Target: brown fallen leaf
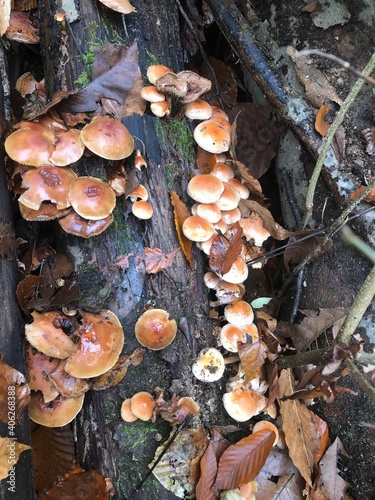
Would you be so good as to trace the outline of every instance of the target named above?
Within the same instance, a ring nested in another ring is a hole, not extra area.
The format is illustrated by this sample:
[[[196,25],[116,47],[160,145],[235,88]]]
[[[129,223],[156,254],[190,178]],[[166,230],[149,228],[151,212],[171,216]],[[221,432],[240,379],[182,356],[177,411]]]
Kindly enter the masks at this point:
[[[247,437],[228,447],[220,458],[217,476],[215,485],[219,489],[234,489],[253,480],[258,474],[265,463],[272,448],[275,437],[275,433],[269,430],[261,430]]]
[[[102,4],[114,11],[124,14],[129,14],[136,11],[136,10],[131,4],[128,0],[99,0]]]
[[[13,420],[15,425],[19,423],[22,412],[29,402],[30,400],[30,389],[24,376],[24,375],[7,364],[0,358],[0,420],[6,424]]]
[[[330,499],[338,499],[345,498],[347,489],[350,485],[339,475],[338,463],[340,459],[340,455],[347,457],[347,455],[339,438],[337,437],[334,442],[325,453],[319,463],[320,471],[321,473],[318,482],[319,485],[324,494]]]
[[[316,116],[315,123],[315,128],[319,133],[320,135],[324,137],[328,132],[331,125],[331,124],[326,121],[325,120],[325,119],[328,114],[330,110],[331,106],[330,104],[325,104],[320,107],[320,108]]]
[[[265,362],[267,355],[267,348],[263,342],[255,342],[254,344],[240,343],[238,345],[238,353],[240,358],[241,364],[244,370],[245,374],[245,385],[255,378],[261,377],[263,370],[263,366]]]
[[[10,438],[0,436],[0,480],[5,479],[8,475],[10,470],[15,466],[18,461],[20,454],[26,450],[31,449],[28,445],[18,442]]]
[[[116,386],[123,379],[127,372],[129,366],[132,365],[135,367],[139,365],[143,360],[145,349],[141,348],[137,348],[130,354],[121,356],[113,367],[108,371],[92,380],[92,389],[98,391],[107,389],[107,388]]]
[[[332,248],[333,244],[331,238],[324,244],[324,237],[320,236],[315,236],[307,237],[315,232],[312,230],[306,230],[293,235],[289,238],[288,245],[284,252],[284,265],[288,272],[291,272],[291,266],[296,266],[302,262],[304,258],[312,252],[316,251],[316,257],[320,256],[327,252]]]
[[[73,468],[73,473],[65,475],[61,480],[45,493],[43,493],[39,496],[40,500],[59,499],[74,500],[72,499],[89,500],[95,499],[98,500],[108,500],[109,496],[107,489],[107,483],[100,470],[95,470],[83,471],[80,468],[76,473]]]
[[[174,191],[169,191],[173,208],[175,226],[179,242],[182,250],[186,258],[189,263],[191,269],[194,270],[195,268],[192,255],[192,241],[188,240],[185,236],[182,231],[182,227],[183,223],[190,215],[189,211],[184,203]]]
[[[365,201],[371,203],[375,203],[375,187],[371,189],[371,191],[362,199]],[[366,188],[366,186],[361,186],[352,193],[351,192],[350,198],[351,200],[355,200]],[[372,181],[373,179],[371,178],[370,180]]]
[[[274,219],[271,213],[268,209],[261,205],[257,202],[253,200],[241,200],[239,204],[239,208],[243,217],[249,217],[250,212],[254,212],[258,214],[262,219],[264,228],[270,233],[272,237],[278,240],[284,240],[292,236],[293,232],[288,231],[278,224]]]
[[[284,432],[286,443],[288,447],[290,456],[294,464],[298,469],[309,486],[312,486],[312,475],[314,466],[318,463],[329,443],[328,428],[326,423],[299,401],[282,401],[280,398],[280,411],[282,418],[282,428]],[[292,371],[290,369],[281,371],[279,379],[279,398],[291,395],[294,391],[295,386]]]
[[[225,236],[218,234],[214,239],[210,248],[210,256],[209,265],[211,269],[218,274],[223,275],[229,271],[232,265],[240,254],[241,253],[243,244],[242,239],[243,231],[238,221],[231,225]]]
[[[144,251],[145,253],[145,258],[146,274],[156,274],[164,269],[172,266],[175,257],[179,249],[176,249],[169,253],[164,254],[161,249],[154,247],[145,247]]]
[[[236,78],[231,66],[212,56],[208,56],[209,67],[205,61],[199,73],[206,78],[212,80],[212,87],[210,91],[205,94],[205,100],[216,106],[221,106],[216,96],[220,95],[225,107],[233,108],[237,101],[238,86]],[[212,70],[214,70],[216,81],[212,79]],[[215,86],[217,81],[219,88]]]
[[[217,490],[214,486],[218,468],[217,460],[215,455],[213,445],[210,441],[206,450],[200,462],[200,478],[196,486],[196,500],[215,500],[216,496]]]

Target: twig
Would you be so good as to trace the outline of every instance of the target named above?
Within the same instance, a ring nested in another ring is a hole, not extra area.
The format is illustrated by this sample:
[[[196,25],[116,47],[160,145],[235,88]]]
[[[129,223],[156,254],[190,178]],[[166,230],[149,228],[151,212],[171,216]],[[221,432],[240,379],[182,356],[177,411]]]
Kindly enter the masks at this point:
[[[365,82],[361,77],[354,85],[348,95],[330,127],[328,133],[324,139],[322,147],[312,175],[310,180],[306,197],[306,206],[304,215],[302,221],[302,228],[305,228],[311,217],[313,209],[313,203],[316,186],[327,154],[331,145],[334,136],[338,128],[341,124],[350,106],[354,103],[355,99]],[[375,52],[363,71],[364,74],[368,74],[372,72],[375,67]]]
[[[372,248],[354,233],[348,225],[344,225],[341,230],[342,235],[345,242],[351,245],[362,253],[366,257],[375,265],[375,250]]]
[[[288,356],[279,356],[277,360],[277,364],[279,369],[301,367],[309,364],[320,365],[327,363],[332,360],[333,346],[328,348],[308,351]]]
[[[348,346],[352,335],[366,310],[370,304],[375,294],[375,264],[363,284],[355,299],[353,304],[340,330],[336,339],[336,343]]]
[[[295,294],[293,300],[293,307],[290,315],[290,319],[289,321],[291,324],[294,323],[296,317],[298,312],[299,307],[301,300],[303,286],[304,272],[304,268],[302,268],[299,272],[297,277],[296,288]]]
[[[346,365],[350,368],[350,373],[356,380],[358,384],[365,393],[369,396],[375,406],[375,389],[368,381],[362,373],[361,373],[352,360],[348,359],[345,361]]]
[[[353,73],[357,76],[364,79],[370,84],[375,85],[375,79],[363,73],[348,62],[332,54],[324,52],[319,50],[313,49],[306,49],[308,50],[303,50],[297,53],[296,56],[297,57],[309,55],[317,55],[325,58],[337,63],[342,66],[349,71]]]

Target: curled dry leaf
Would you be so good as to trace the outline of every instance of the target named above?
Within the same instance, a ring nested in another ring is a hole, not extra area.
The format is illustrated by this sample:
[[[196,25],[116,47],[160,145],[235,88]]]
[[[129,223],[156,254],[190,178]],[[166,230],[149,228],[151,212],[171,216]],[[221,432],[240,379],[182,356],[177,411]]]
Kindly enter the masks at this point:
[[[0,420],[7,424],[9,420],[8,416],[9,406],[10,402],[12,406],[12,412],[14,412],[15,423],[18,424],[20,419],[21,413],[30,401],[30,390],[25,377],[19,372],[7,364],[0,358]]]
[[[232,265],[241,253],[243,244],[242,239],[242,235],[243,231],[238,221],[237,223],[232,224],[225,237],[218,234],[214,239],[210,248],[210,256],[209,265],[211,269],[219,275],[223,275],[229,271]]]
[[[275,437],[275,433],[269,430],[261,430],[239,441],[235,444],[228,447],[221,457],[219,463],[218,472],[215,485],[219,489],[234,489],[253,480],[258,474],[265,463],[272,448]]]
[[[320,471],[320,476],[318,482],[321,489],[328,499],[337,499],[346,498],[346,493],[347,489],[350,485],[339,475],[338,463],[340,459],[340,454],[347,457],[347,455],[339,438],[337,437],[332,445],[328,449],[322,458],[319,463]]]
[[[210,441],[202,458],[200,462],[200,478],[196,486],[196,496],[197,500],[215,500],[217,491],[214,485],[217,473],[218,467],[213,445],[211,441]]]
[[[127,355],[121,356],[116,363],[113,368],[98,377],[94,378],[92,384],[92,389],[97,391],[104,390],[110,387],[113,387],[119,384],[126,374],[129,366],[132,365],[135,367],[139,365],[143,360],[145,349],[141,348],[136,348],[131,354]]]
[[[175,226],[179,242],[182,250],[186,258],[189,263],[191,269],[194,270],[195,268],[192,255],[192,241],[188,240],[185,236],[182,231],[182,227],[183,223],[190,215],[189,211],[184,203],[174,191],[169,191],[173,208]]]
[[[240,358],[241,364],[245,372],[245,385],[255,378],[261,377],[263,370],[263,366],[265,362],[267,355],[267,348],[263,342],[257,342],[253,344],[238,344],[238,353]]]
[[[146,274],[156,274],[164,269],[172,266],[175,256],[179,249],[176,249],[169,253],[164,254],[161,249],[154,247],[145,247],[144,251],[145,253],[145,258]]]
[[[261,205],[257,202],[252,200],[240,200],[239,206],[241,213],[243,217],[248,217],[251,211],[256,213],[262,218],[264,227],[271,235],[271,236],[277,240],[284,240],[292,236],[293,232],[288,231],[281,226],[274,220],[272,215],[270,211],[266,208]]]
[[[0,437],[0,480],[4,479],[7,477],[10,470],[18,461],[20,454],[26,450],[31,449],[30,446],[5,437]]]
[[[135,12],[136,10],[131,4],[128,0],[99,0],[102,4],[114,11],[124,14],[128,14],[132,12]]]

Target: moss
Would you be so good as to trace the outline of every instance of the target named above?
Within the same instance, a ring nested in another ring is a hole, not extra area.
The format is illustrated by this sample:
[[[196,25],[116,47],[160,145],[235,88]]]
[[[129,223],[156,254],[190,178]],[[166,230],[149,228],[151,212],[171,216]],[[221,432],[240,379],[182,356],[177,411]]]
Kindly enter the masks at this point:
[[[106,424],[112,424],[119,421],[122,401],[118,400],[112,400],[110,401],[105,401],[104,406],[104,415]]]
[[[178,172],[178,164],[174,163],[169,163],[165,165],[167,184],[168,189],[172,189],[174,186],[174,181],[176,172]]]
[[[170,143],[177,153],[181,155],[184,160],[190,163],[194,163],[195,153],[195,143],[191,132],[186,121],[183,119],[179,120],[156,120],[156,132],[165,144]]]
[[[161,64],[157,57],[155,56],[146,49],[146,53],[149,61],[148,64],[149,65],[156,65]]]

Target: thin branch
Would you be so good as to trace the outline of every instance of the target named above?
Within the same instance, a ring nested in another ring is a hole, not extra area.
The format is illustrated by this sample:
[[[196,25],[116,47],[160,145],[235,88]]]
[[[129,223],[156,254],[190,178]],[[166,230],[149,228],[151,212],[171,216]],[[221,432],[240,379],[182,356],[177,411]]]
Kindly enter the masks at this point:
[[[355,234],[352,230],[348,225],[344,225],[341,230],[342,235],[345,242],[358,250],[366,257],[375,265],[375,250],[371,247]]]
[[[333,346],[328,348],[308,351],[288,356],[279,356],[277,360],[278,369],[303,367],[309,364],[320,365],[327,363],[332,360],[333,350]]]
[[[352,360],[348,359],[345,361],[346,365],[350,368],[350,373],[356,380],[358,384],[365,393],[369,396],[375,406],[375,389],[368,381],[365,377],[356,366]]]
[[[306,204],[305,213],[302,220],[302,228],[305,228],[311,217],[313,209],[313,202],[317,183],[326,157],[331,145],[334,136],[338,128],[341,124],[346,114],[350,107],[354,102],[357,96],[365,82],[361,77],[354,85],[337,114],[329,130],[327,135],[324,139],[322,147],[312,175],[310,180],[306,197]],[[374,53],[363,71],[364,74],[368,74],[372,72],[375,67],[375,53]]]

